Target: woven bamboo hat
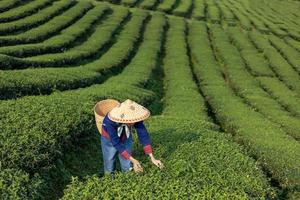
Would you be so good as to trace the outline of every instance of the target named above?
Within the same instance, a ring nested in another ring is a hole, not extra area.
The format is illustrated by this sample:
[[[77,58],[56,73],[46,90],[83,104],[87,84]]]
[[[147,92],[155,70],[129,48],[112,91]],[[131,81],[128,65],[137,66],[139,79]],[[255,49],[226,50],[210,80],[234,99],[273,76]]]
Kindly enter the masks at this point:
[[[127,100],[123,102],[118,106],[112,109],[108,114],[109,119],[110,119],[113,121],[121,123],[132,123],[145,120],[147,118],[150,116],[150,111],[146,108],[139,104],[129,99],[127,99]]]
[[[94,107],[94,109],[95,119],[98,130],[100,133],[101,134],[103,120],[106,114],[114,108],[120,104],[120,102],[116,100],[112,99],[107,99],[105,100],[99,101]]]

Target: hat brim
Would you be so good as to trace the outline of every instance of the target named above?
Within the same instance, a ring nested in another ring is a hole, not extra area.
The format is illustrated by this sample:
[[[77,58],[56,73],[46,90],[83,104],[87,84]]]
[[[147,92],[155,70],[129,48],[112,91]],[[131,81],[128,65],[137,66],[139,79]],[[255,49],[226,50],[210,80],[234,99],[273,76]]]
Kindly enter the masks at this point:
[[[111,116],[109,111],[108,115],[108,118],[113,121],[119,123],[133,123],[145,120],[145,119],[149,118],[150,114],[150,111],[148,110],[145,112],[146,113],[140,116],[137,116],[131,119],[125,118],[123,119]]]

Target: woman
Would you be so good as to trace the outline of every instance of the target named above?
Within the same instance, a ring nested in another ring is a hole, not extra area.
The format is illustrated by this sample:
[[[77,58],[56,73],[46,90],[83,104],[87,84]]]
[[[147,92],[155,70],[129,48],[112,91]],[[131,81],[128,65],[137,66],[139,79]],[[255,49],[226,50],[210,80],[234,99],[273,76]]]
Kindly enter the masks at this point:
[[[148,132],[144,125],[143,121],[150,116],[150,111],[142,106],[131,100],[127,99],[127,100],[115,107],[109,112],[104,117],[102,126],[101,143],[104,165],[104,173],[113,173],[115,170],[115,162],[117,155],[119,159],[121,166],[121,170],[124,172],[132,170],[132,164],[135,172],[142,172],[143,169],[139,161],[135,159],[132,155],[132,142],[133,144],[132,135],[132,130],[133,126],[136,129],[140,143],[143,145],[144,153],[149,156],[153,164],[160,168],[164,168],[162,162],[154,157]]]

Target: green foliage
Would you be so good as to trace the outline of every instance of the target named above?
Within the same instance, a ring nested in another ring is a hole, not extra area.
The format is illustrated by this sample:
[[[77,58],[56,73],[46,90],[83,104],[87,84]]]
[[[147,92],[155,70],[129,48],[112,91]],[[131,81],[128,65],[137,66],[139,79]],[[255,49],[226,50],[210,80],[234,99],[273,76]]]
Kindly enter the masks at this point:
[[[87,86],[97,82],[97,83],[103,80],[114,72],[123,68],[126,61],[131,58],[131,54],[135,48],[135,44],[140,37],[140,30],[147,16],[144,12],[133,12],[130,20],[124,27],[124,28],[117,37],[118,41],[112,45],[110,50],[94,61],[78,67],[67,68],[59,68],[29,69],[14,71],[0,71],[1,76],[0,81],[2,83],[0,93],[2,99],[12,98],[29,94],[50,93],[55,90],[63,90]],[[119,16],[125,15],[124,10],[115,9]],[[114,59],[110,58],[114,57]]]
[[[171,12],[175,15],[182,16],[188,16],[190,13],[193,3],[193,1],[191,0],[188,0],[184,1],[180,1],[179,5]]]
[[[112,15],[108,16],[106,20],[100,25],[96,27],[94,32],[90,35],[88,40],[79,45],[69,49],[62,52],[47,54],[39,55],[26,58],[22,59],[23,65],[27,66],[40,67],[58,67],[62,65],[68,65],[78,63],[83,60],[93,56],[105,49],[106,45],[108,45],[112,38],[121,27],[123,22],[128,15],[128,11],[120,9],[112,13]],[[99,13],[104,13],[104,8],[100,6],[100,10],[96,9],[95,11]],[[75,41],[77,37],[69,33],[72,38],[71,41]],[[68,35],[67,33],[66,38],[62,37],[60,40],[68,39]],[[81,27],[73,27],[79,29]],[[58,46],[63,47],[59,44]],[[98,36],[101,35],[101,37]]]
[[[106,12],[108,12],[108,7],[100,5],[90,10],[80,19],[74,23],[69,27],[61,31],[59,35],[54,36],[42,42],[38,43],[28,44],[24,44],[12,46],[6,46],[0,48],[0,53],[12,56],[19,57],[24,57],[35,56],[39,54],[59,52],[62,52],[66,50],[68,46],[72,45],[78,38],[82,37],[92,28],[94,24],[97,20],[101,19]],[[120,10],[121,14],[127,11]]]
[[[194,4],[192,13],[191,17],[192,15],[192,18],[199,20],[204,20],[205,18],[205,1],[203,0],[194,0]]]
[[[258,79],[263,88],[267,91],[291,113],[299,117],[300,115],[300,111],[299,96],[298,94],[290,90],[281,82],[274,78],[266,77],[258,77]]]
[[[41,9],[47,6],[53,2],[53,0],[36,0],[36,1],[28,3],[23,6],[20,6],[18,7],[5,12],[0,13],[0,22],[6,22],[16,20],[27,16],[39,11]]]
[[[208,18],[212,23],[219,24],[220,22],[220,11],[219,9],[214,2],[208,1],[206,1],[207,11]]]
[[[144,9],[153,9],[153,8],[157,2],[157,0],[144,0],[140,3],[140,7]]]
[[[156,9],[159,11],[166,12],[167,12],[167,13],[172,11],[173,8],[176,3],[176,0],[165,0],[163,1],[158,5]]]
[[[4,35],[10,33],[22,30],[23,31],[27,30],[31,28],[39,25],[49,20],[65,10],[75,3],[75,1],[63,0],[52,3],[52,6],[49,6],[41,10],[37,13],[16,21],[2,23],[2,26],[0,26],[0,34]]]
[[[120,2],[126,6],[134,7],[133,6],[140,0],[123,0]]]
[[[35,177],[30,177],[29,174],[21,170],[11,169],[1,169],[0,174],[0,193],[1,199],[13,200],[30,199],[37,199],[41,197],[39,193],[37,192],[42,189],[43,189],[43,182],[38,175],[33,176]]]
[[[90,198],[103,199],[113,197],[117,199],[143,199],[147,198],[164,199],[207,199],[213,198],[220,199],[240,199],[259,198],[263,199],[274,195],[274,191],[268,187],[264,177],[255,165],[254,161],[241,153],[239,146],[233,143],[229,137],[221,133],[206,130],[200,127],[196,122],[193,126],[191,121],[185,123],[180,120],[175,120],[163,115],[158,117],[153,118],[147,122],[148,127],[154,141],[154,148],[157,155],[164,158],[166,167],[162,172],[150,165],[148,160],[142,163],[147,170],[145,174],[140,175],[132,173],[128,173],[122,174],[118,173],[113,176],[105,176],[100,178],[96,176],[88,177],[82,181],[76,178],[73,179],[71,183],[64,192],[63,199],[92,199]]]
[[[300,168],[299,159],[300,155],[299,138],[299,37],[296,3],[288,1],[256,1],[228,0],[224,1],[192,0],[105,0],[109,2],[53,0],[41,1],[0,0],[0,63],[0,84],[0,152],[0,199],[58,199],[108,199],[112,196],[116,199],[262,199],[285,198],[295,199],[299,198]],[[127,173],[104,177],[100,171],[102,165],[98,137],[93,114],[93,107],[98,100],[113,98],[121,101],[130,98],[150,108],[153,116],[145,122],[151,136],[155,157],[162,160],[166,167],[162,172],[151,164],[138,144],[134,146],[134,157],[141,161],[146,170],[144,174]],[[149,13],[142,9],[153,9]],[[274,187],[274,181],[280,185]]]
[[[260,86],[258,82],[247,72],[246,67],[243,61],[239,52],[235,47],[231,45],[228,37],[224,31],[218,26],[211,26],[211,32],[213,39],[213,43],[216,50],[224,65],[231,86],[236,92],[240,96],[250,105],[256,110],[272,121],[281,125],[286,132],[297,139],[300,139],[300,135],[298,130],[300,130],[300,120],[292,116],[275,100],[269,96],[269,94],[263,90]]]
[[[294,49],[285,43],[284,41],[277,37],[272,35],[272,36],[269,37],[270,42],[281,54],[296,71],[300,74],[300,53],[298,52]]]
[[[250,40],[255,44],[256,48],[263,52],[265,56],[269,62],[270,66],[274,71],[279,78],[291,89],[298,93],[300,92],[300,87],[299,76],[295,71],[292,66],[289,65],[289,64],[280,54],[274,47],[272,47],[268,40],[261,34],[255,31],[248,32]]]
[[[206,113],[206,108],[204,103],[204,99],[199,95],[198,88],[192,78],[192,73],[190,69],[189,59],[187,50],[186,41],[185,34],[186,36],[186,27],[184,22],[182,19],[174,18],[170,18],[169,22],[170,26],[168,33],[166,37],[166,44],[165,48],[166,54],[164,59],[165,73],[165,84],[167,88],[165,95],[165,101],[164,114],[174,116],[178,113],[180,113],[180,119],[188,119],[192,117],[201,120],[208,120]],[[197,106],[190,106],[196,103]],[[190,114],[193,113],[193,116]]]
[[[195,71],[196,75],[200,81],[200,85],[208,101],[213,108],[215,114],[225,131],[233,132],[237,141],[245,145],[250,153],[257,158],[260,164],[271,173],[272,177],[279,181],[281,186],[295,192],[299,187],[299,179],[300,181],[299,168],[300,164],[297,159],[300,155],[300,150],[299,143],[292,138],[287,136],[285,132],[269,121],[260,114],[256,112],[243,103],[242,99],[238,98],[228,86],[223,77],[219,68],[219,64],[215,60],[207,35],[198,33],[207,33],[205,24],[193,22],[190,27],[190,44],[193,58],[195,62]]]
[[[30,43],[40,41],[44,39],[48,38],[71,24],[79,18],[83,16],[88,10],[92,8],[92,7],[91,3],[87,2],[78,2],[77,4],[65,12],[61,15],[55,17],[46,23],[40,26],[16,35],[0,36],[0,41],[2,45],[12,45],[22,43]]]
[[[156,58],[160,49],[161,35],[164,29],[164,19],[162,15],[154,15],[148,26],[144,36],[145,40],[140,47],[138,52],[129,66],[116,78],[112,78],[102,85],[95,85],[88,88],[80,89],[75,91],[60,93],[54,93],[49,96],[44,96],[30,97],[1,102],[1,123],[0,127],[4,134],[0,136],[6,141],[1,144],[1,163],[4,168],[19,168],[31,173],[38,172],[46,170],[52,166],[56,160],[60,157],[65,146],[72,145],[73,139],[85,134],[94,133],[95,128],[92,113],[93,106],[99,99],[112,98],[123,99],[130,98],[143,104],[146,104],[153,99],[154,94],[148,91],[135,87],[136,84],[143,84],[150,76],[152,70],[156,65]],[[149,59],[146,65],[140,65],[141,60]],[[22,109],[22,114],[14,111]],[[141,12],[141,15],[147,16],[145,13]],[[17,122],[11,127],[12,122]],[[119,85],[121,79],[123,84]],[[16,110],[11,110],[12,106]]]
[[[4,0],[0,2],[0,12],[3,12],[12,8],[16,6],[22,2],[22,0]]]

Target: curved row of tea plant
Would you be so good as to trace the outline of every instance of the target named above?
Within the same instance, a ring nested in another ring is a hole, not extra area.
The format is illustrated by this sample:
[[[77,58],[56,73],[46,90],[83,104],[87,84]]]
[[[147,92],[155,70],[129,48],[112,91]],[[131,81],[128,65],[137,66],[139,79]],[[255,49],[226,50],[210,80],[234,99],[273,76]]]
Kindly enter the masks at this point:
[[[98,5],[92,9],[87,12],[84,16],[74,23],[68,27],[64,29],[58,34],[43,41],[38,43],[24,44],[9,46],[0,47],[0,53],[3,54],[16,57],[29,57],[35,56],[41,54],[59,52],[66,51],[68,47],[72,45],[77,39],[85,37],[89,37],[89,31],[94,28],[95,23],[103,19],[109,11],[108,7],[102,5]]]
[[[95,31],[89,36],[87,40],[80,44],[76,46],[61,52],[40,55],[28,57],[22,59],[18,58],[11,58],[10,64],[15,68],[28,67],[59,67],[63,65],[69,65],[78,63],[84,61],[84,60],[94,56],[100,52],[105,50],[105,48],[109,46],[111,39],[116,32],[121,29],[124,21],[128,15],[128,11],[123,9],[123,12],[115,12],[108,16],[106,20],[102,23],[99,26],[95,27]],[[103,13],[103,8],[101,8],[100,13]]]
[[[300,99],[300,96],[295,93],[288,88],[277,79],[266,77],[258,77],[258,79],[262,87],[270,94],[290,112],[299,117],[300,115],[300,107],[299,103]]]
[[[193,0],[187,0],[185,1],[180,1],[180,2],[176,8],[172,11],[173,14],[179,16],[184,16],[182,17],[186,16],[189,17],[187,16],[191,13],[193,5]]]
[[[0,13],[0,23],[5,22],[7,22],[15,20],[28,16],[37,12],[47,6],[48,6],[53,3],[53,0],[36,0],[34,1],[29,3],[24,5],[25,6],[20,6],[16,8],[9,10],[5,12]]]
[[[196,76],[200,82],[200,86],[207,100],[211,106],[218,120],[225,131],[234,133],[236,140],[244,145],[248,150],[250,154],[254,156],[262,167],[268,170],[272,177],[278,181],[281,187],[286,189],[292,194],[299,189],[300,177],[299,159],[296,158],[300,156],[300,147],[298,142],[289,136],[277,125],[269,121],[261,114],[255,111],[245,104],[243,99],[236,96],[225,80],[220,69],[219,63],[216,62],[209,38],[208,31],[205,23],[201,23],[193,22],[190,27],[189,43],[191,48],[192,56],[194,63],[194,69]]]
[[[295,49],[299,52],[300,52],[300,41],[295,40],[291,38],[285,38],[285,42]]]
[[[8,45],[12,45],[38,42],[46,39],[54,35],[63,29],[67,27],[72,24],[80,18],[89,10],[92,8],[92,4],[88,2],[79,2],[74,6],[72,7],[68,10],[62,13],[62,15],[57,16],[45,23],[40,26],[34,28],[24,32],[16,35],[0,36],[0,40],[1,46]]]
[[[231,28],[229,31],[229,36],[234,44],[238,48],[245,63],[250,72],[254,76],[256,76],[259,82],[264,85],[263,87],[266,91],[282,105],[291,113],[296,116],[300,116],[300,107],[297,102],[299,101],[297,98],[297,93],[292,91],[284,85],[284,83],[279,80],[271,70],[269,66],[268,62],[260,52],[258,52],[254,45],[250,42],[246,34],[243,33],[239,30],[235,28]],[[278,91],[275,89],[278,88]]]
[[[165,48],[166,54],[163,61],[165,78],[164,79],[164,84],[167,89],[164,98],[165,102],[165,106],[163,111],[164,115],[168,115],[173,116],[177,113],[181,113],[180,119],[189,120],[191,119],[191,112],[197,120],[208,121],[206,106],[202,97],[199,93],[198,88],[192,78],[192,72],[190,66],[188,52],[185,35],[187,31],[185,22],[181,19],[175,18],[169,18],[170,28],[167,35],[166,40],[166,44]],[[195,104],[198,106],[190,106]]]
[[[300,139],[300,134],[298,130],[300,130],[300,119],[293,116],[288,112],[278,103],[266,92],[260,86],[258,81],[256,81],[246,69],[246,67],[239,53],[238,49],[231,44],[227,35],[221,27],[217,26],[212,26],[210,34],[212,35],[212,40],[215,49],[218,53],[218,55],[224,65],[226,75],[228,78],[230,85],[237,94],[239,96],[243,98],[245,102],[253,108],[258,112],[262,113],[267,118],[271,121],[279,124],[283,129],[285,131],[296,139]]]
[[[31,28],[38,26],[42,24],[63,12],[71,6],[74,5],[75,1],[61,0],[53,3],[52,5],[45,8],[41,10],[37,13],[16,21],[1,23],[0,29],[0,33],[1,35],[5,35],[17,32],[18,31],[25,31]]]
[[[139,5],[140,8],[146,9],[150,9],[150,10],[154,8],[157,4],[158,3],[160,3],[156,0],[143,0]]]
[[[298,73],[300,76],[300,53],[298,52],[283,41],[280,39],[276,37],[271,35],[270,37],[269,35],[269,40],[273,47],[274,46],[277,50],[277,51],[281,53],[281,54],[287,61]]]
[[[22,1],[25,2],[22,0],[2,0],[0,3],[0,12],[3,12],[8,10],[19,5]],[[25,1],[26,3],[26,0]]]
[[[132,16],[123,29],[117,36],[117,42],[112,45],[106,53],[105,53],[99,58],[93,61],[78,67],[66,67],[37,69],[11,70],[0,71],[1,76],[0,80],[1,84],[0,88],[1,99],[14,98],[29,94],[47,94],[52,92],[55,90],[65,90],[88,86],[94,83],[99,83],[104,80],[110,75],[123,68],[125,63],[132,57],[132,53],[139,39],[143,25],[147,16],[145,12],[136,11],[132,13]],[[125,12],[128,12],[126,10],[114,8],[114,11],[120,15]],[[113,57],[116,59],[111,59]]]
[[[243,33],[239,28],[232,27],[227,30],[228,33],[231,41],[238,49],[244,62],[246,66],[245,70],[246,69],[254,76],[261,76],[276,77],[275,73],[272,70],[269,66],[269,64],[262,52],[258,52],[254,45],[253,45],[249,39],[248,40],[247,34]]]
[[[121,1],[101,0],[104,1],[108,1],[112,3],[133,7],[139,7],[145,9],[149,9],[163,12],[170,14],[198,20],[203,20],[218,24],[226,24],[230,26],[234,26],[238,25],[247,30],[256,29],[265,34],[273,33],[281,37],[292,37],[298,40],[300,39],[300,34],[297,26],[286,19],[280,17],[273,13],[274,12],[265,2],[257,1],[252,2],[247,1],[235,0],[218,1],[214,0],[213,1],[203,0],[179,0],[177,1],[173,0],[155,1],[151,0],[147,1],[125,0]],[[265,7],[262,11],[260,7]],[[259,3],[263,5],[258,7]],[[295,8],[297,5],[295,2]]]
[[[275,73],[277,77],[281,80],[291,89],[299,94],[300,92],[300,84],[299,79],[300,81],[299,75],[295,70],[280,54],[269,42],[267,38],[261,34],[255,31],[249,31],[248,34],[250,39],[258,50],[258,51],[263,52],[265,58],[269,61],[269,65]]]

